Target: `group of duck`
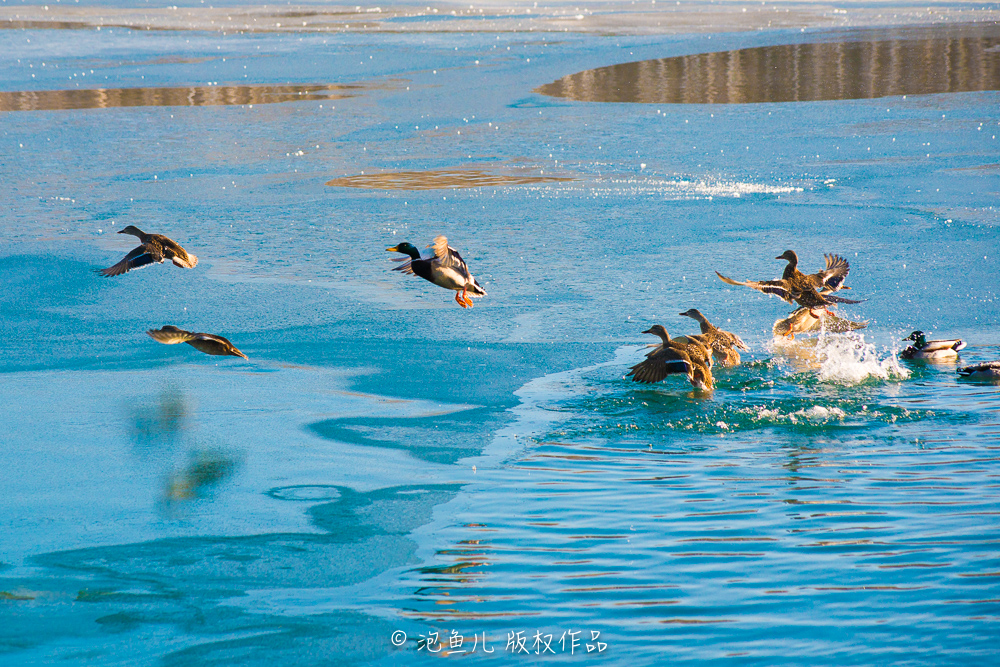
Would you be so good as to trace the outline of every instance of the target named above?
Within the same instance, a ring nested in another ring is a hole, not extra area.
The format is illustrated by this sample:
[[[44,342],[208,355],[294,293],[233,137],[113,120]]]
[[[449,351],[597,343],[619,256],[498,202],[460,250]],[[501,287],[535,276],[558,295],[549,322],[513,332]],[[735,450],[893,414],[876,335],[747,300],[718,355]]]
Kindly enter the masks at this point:
[[[717,272],[717,276],[726,284],[749,287],[797,306],[790,315],[774,324],[773,335],[794,339],[795,335],[823,329],[839,332],[865,328],[868,322],[855,322],[838,317],[829,309],[837,304],[856,304],[862,302],[835,295],[837,291],[851,288],[844,284],[850,269],[848,261],[836,254],[825,254],[825,267],[816,273],[806,274],[799,270],[797,253],[787,250],[775,259],[787,261],[781,279],[736,281]],[[696,389],[711,390],[715,383],[712,370],[715,361],[725,368],[739,365],[741,358],[739,352],[750,349],[737,334],[717,328],[698,310],[693,308],[679,314],[699,322],[700,333],[671,338],[664,326],[657,324],[642,332],[658,336],[660,340],[639,364],[632,367],[626,377],[640,383],[656,383],[673,374],[684,374]],[[405,255],[393,261],[403,262],[392,270],[408,275],[414,275],[455,293],[455,301],[463,308],[473,308],[472,298],[486,297],[487,293],[474,277],[458,251],[450,246],[446,237],[439,234],[423,251],[407,241],[385,249]],[[117,233],[137,236],[141,244],[114,265],[99,272],[105,276],[116,276],[168,259],[178,267],[191,269],[197,265],[197,257],[166,236],[146,233],[131,225]],[[167,324],[160,329],[146,331],[155,340],[164,344],[187,343],[205,354],[247,357],[226,338],[213,334],[190,332]],[[913,342],[900,355],[905,359],[943,360],[956,358],[966,344],[960,340],[927,340],[923,332],[915,331],[904,340]],[[1000,378],[1000,360],[959,368],[959,374],[968,377]]]
[[[737,281],[715,272],[725,284],[750,287],[763,293],[775,296],[797,307],[789,316],[774,323],[773,335],[794,339],[795,334],[825,329],[834,333],[866,328],[868,322],[855,322],[838,317],[829,309],[839,303],[856,304],[862,302],[833,295],[835,291],[851,288],[844,284],[850,269],[849,263],[839,255],[825,254],[825,268],[815,274],[804,274],[798,268],[798,257],[794,251],[787,250],[776,258],[788,262],[780,279],[759,281]],[[693,309],[679,314],[697,319],[702,333],[671,339],[664,327],[658,324],[643,332],[659,336],[662,343],[653,345],[645,360],[632,367],[626,376],[637,382],[656,383],[671,374],[686,374],[693,387],[703,390],[711,390],[715,384],[712,374],[713,357],[725,367],[737,365],[740,359],[737,349],[748,350],[738,335],[716,328],[697,310]],[[914,331],[905,340],[913,343],[901,352],[901,358],[911,360],[954,360],[966,345],[962,340],[927,340],[923,331]],[[957,369],[961,376],[979,378],[1000,378],[1000,361],[992,361]]]

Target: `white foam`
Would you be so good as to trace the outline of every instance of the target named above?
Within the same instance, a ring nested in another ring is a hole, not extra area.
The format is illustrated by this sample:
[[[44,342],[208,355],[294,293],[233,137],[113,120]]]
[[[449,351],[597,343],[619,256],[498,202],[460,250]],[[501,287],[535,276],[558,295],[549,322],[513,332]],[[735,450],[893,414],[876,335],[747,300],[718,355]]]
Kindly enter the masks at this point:
[[[800,418],[812,421],[826,421],[830,419],[843,419],[846,415],[845,411],[836,407],[830,408],[817,405],[807,409],[801,409],[789,415],[789,419],[794,423]]]
[[[818,378],[823,381],[845,384],[857,384],[869,378],[890,379],[904,379],[909,377],[909,371],[900,365],[894,353],[890,352],[882,359],[873,344],[865,342],[863,334],[853,333],[826,334],[821,333],[816,346],[816,356],[819,363]]]

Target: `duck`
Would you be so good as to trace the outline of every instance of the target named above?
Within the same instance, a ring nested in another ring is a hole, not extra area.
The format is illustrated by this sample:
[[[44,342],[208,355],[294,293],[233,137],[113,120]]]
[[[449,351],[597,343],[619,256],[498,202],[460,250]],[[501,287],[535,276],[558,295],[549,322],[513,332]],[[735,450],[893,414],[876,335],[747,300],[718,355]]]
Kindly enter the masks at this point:
[[[798,259],[794,251],[787,250],[776,258],[788,261],[781,279],[764,281],[737,281],[729,278],[716,271],[717,276],[727,284],[750,287],[763,293],[778,297],[790,304],[794,303],[801,307],[827,309],[832,305],[838,303],[858,304],[862,301],[835,296],[831,293],[844,288],[843,283],[849,270],[849,264],[842,258],[836,255],[827,255],[827,268],[815,274],[807,275],[797,269]]]
[[[902,341],[912,341],[913,345],[909,346],[902,351],[900,355],[903,359],[911,360],[915,359],[936,360],[954,359],[958,357],[958,351],[966,347],[966,343],[960,339],[927,341],[924,332],[918,330],[913,332]]]
[[[148,330],[147,334],[159,343],[171,345],[185,343],[206,354],[218,356],[236,356],[248,359],[246,355],[238,349],[226,338],[218,335],[205,333],[187,331],[172,325],[167,325],[158,330]]]
[[[631,367],[626,377],[630,377],[633,381],[650,384],[662,381],[668,374],[686,374],[690,383],[697,389],[710,390],[715,386],[709,363],[711,359],[711,352],[697,340],[687,343],[671,338],[663,326],[658,324],[643,332],[659,336],[662,342],[647,354],[645,360]]]
[[[450,246],[446,237],[439,234],[427,248],[432,252],[422,252],[410,243],[406,242],[387,248],[386,252],[398,252],[409,256],[408,260],[402,259],[405,263],[393,269],[408,275],[416,275],[444,288],[456,291],[455,300],[462,308],[472,308],[474,304],[470,297],[486,297],[487,293],[471,274],[467,265],[457,250]]]
[[[724,368],[739,365],[741,358],[737,350],[749,351],[749,348],[738,335],[722,330],[710,323],[707,319],[699,310],[692,308],[678,315],[692,318],[699,322],[701,333],[706,338],[713,355]]]
[[[773,336],[784,336],[794,340],[795,335],[807,333],[825,328],[829,332],[839,333],[862,329],[868,326],[868,321],[857,322],[829,314],[825,309],[817,308],[799,308],[791,313],[788,317],[775,322],[772,328]]]
[[[787,263],[781,278],[788,280],[806,280],[822,293],[826,293],[851,288],[843,284],[850,270],[848,261],[836,254],[824,254],[825,268],[814,274],[803,274],[798,268],[798,258],[796,253],[790,249],[774,259],[784,259]]]
[[[990,361],[959,368],[957,371],[961,377],[975,379],[1000,379],[1000,360],[996,361]]]
[[[130,252],[120,261],[114,265],[99,271],[101,275],[108,277],[121,275],[135,269],[139,269],[154,263],[161,263],[168,258],[175,265],[182,268],[192,269],[198,264],[198,258],[193,254],[189,253],[179,244],[165,236],[158,234],[148,234],[131,225],[116,233],[132,235],[140,239],[141,244]]]

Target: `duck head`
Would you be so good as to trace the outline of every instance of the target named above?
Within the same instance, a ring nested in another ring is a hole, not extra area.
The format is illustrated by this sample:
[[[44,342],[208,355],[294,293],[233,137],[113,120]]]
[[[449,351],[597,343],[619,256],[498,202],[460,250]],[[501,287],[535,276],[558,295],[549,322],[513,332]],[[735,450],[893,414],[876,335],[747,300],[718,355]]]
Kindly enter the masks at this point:
[[[693,308],[686,311],[678,314],[682,316],[690,317],[700,322],[705,319],[699,310]]]
[[[923,348],[926,344],[926,338],[924,332],[918,330],[913,332],[907,337],[901,340],[906,341],[912,341],[917,349]]]
[[[127,234],[135,236],[140,238],[145,235],[143,232],[133,225],[130,225],[116,233],[121,234]]]
[[[641,332],[656,335],[662,339],[664,343],[669,342],[670,338],[669,334],[667,332],[663,326],[659,324],[655,324],[649,329]]]
[[[420,259],[420,251],[409,242],[404,242],[395,246],[387,248],[386,251],[397,252],[405,254],[409,256],[413,259]]]
[[[785,260],[793,265],[797,265],[798,260],[797,255],[794,251],[790,250],[786,250],[785,252],[775,258],[779,260]]]

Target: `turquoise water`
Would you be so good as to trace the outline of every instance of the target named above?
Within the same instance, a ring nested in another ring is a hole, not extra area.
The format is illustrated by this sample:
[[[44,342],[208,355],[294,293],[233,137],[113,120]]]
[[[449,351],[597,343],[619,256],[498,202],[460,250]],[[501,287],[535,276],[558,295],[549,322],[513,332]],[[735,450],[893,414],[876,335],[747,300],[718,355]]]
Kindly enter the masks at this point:
[[[957,379],[954,365],[899,362],[900,339],[914,329],[969,342],[961,363],[1000,358],[996,197],[999,155],[996,91],[825,101],[727,105],[575,101],[534,91],[590,68],[694,54],[872,35],[855,28],[632,33],[417,29],[454,20],[417,13],[387,17],[397,32],[219,32],[80,27],[0,30],[0,88],[6,93],[0,138],[5,224],[0,227],[0,423],[4,424],[0,506],[0,662],[7,664],[405,664],[487,644],[506,659],[511,632],[533,655],[549,634],[555,660],[647,664],[675,661],[777,664],[996,663],[1000,586],[1000,387]],[[790,309],[776,299],[718,282],[714,270],[739,279],[777,277],[787,247],[814,271],[828,251],[850,260],[849,296],[866,300],[838,311],[870,325],[863,331],[772,341],[770,326]],[[718,371],[715,393],[694,392],[682,377],[643,387],[622,379],[652,340],[640,332],[658,321],[672,333],[693,332],[694,322],[676,314],[693,306],[752,345],[741,367]],[[392,272],[390,244],[426,244],[443,232],[460,251],[490,295],[463,311],[444,290]],[[93,273],[121,259],[134,240],[112,233],[128,224],[166,234],[201,258],[192,272],[164,264],[110,280]],[[204,356],[186,345],[158,346],[144,331],[167,324],[225,335],[251,359]]]

